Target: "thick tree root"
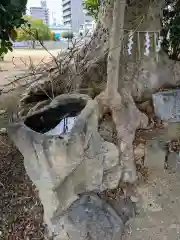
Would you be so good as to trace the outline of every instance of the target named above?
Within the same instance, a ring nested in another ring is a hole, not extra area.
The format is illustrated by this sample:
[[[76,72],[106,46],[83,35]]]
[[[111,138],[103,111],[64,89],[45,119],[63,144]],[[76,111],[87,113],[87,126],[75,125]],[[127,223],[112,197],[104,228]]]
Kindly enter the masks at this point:
[[[133,183],[137,180],[136,169],[135,165],[133,147],[133,143],[135,136],[136,129],[141,128],[146,128],[148,124],[148,118],[141,112],[139,110],[136,106],[131,95],[124,90],[119,94],[118,92],[114,93],[110,98],[106,92],[102,92],[97,98],[99,104],[100,110],[100,114],[104,114],[107,111],[111,111],[113,120],[116,126],[117,135],[118,139],[118,146],[120,159],[119,160],[123,170],[122,178],[122,182]]]

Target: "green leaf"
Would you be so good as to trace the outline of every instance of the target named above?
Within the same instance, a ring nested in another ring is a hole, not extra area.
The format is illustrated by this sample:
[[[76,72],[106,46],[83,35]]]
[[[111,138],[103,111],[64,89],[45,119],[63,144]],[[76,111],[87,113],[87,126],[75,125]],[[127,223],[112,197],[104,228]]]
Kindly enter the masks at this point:
[[[13,5],[8,1],[4,1],[6,0],[2,1],[1,0],[0,7],[0,54],[7,53],[9,48],[9,50],[12,50],[12,46],[11,39],[14,40],[16,39],[15,29],[19,27],[26,22],[25,21],[23,18],[23,15],[25,12],[27,1],[28,0],[19,0],[20,4],[19,6]]]
[[[84,0],[83,5],[84,5],[84,9],[86,9],[89,15],[91,15],[96,21],[98,18],[98,14],[100,9],[101,1],[102,0]]]

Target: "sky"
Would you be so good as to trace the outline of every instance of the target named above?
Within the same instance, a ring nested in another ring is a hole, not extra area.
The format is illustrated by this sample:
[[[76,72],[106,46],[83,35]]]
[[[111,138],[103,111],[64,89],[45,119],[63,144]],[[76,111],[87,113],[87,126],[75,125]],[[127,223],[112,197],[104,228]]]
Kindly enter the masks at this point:
[[[52,13],[54,13],[56,20],[57,18],[57,23],[62,23],[62,15],[61,0],[46,0],[47,4],[48,9],[49,7],[50,15],[50,23],[52,23]],[[35,7],[40,6],[40,4],[41,0],[28,0],[27,8],[34,6]]]

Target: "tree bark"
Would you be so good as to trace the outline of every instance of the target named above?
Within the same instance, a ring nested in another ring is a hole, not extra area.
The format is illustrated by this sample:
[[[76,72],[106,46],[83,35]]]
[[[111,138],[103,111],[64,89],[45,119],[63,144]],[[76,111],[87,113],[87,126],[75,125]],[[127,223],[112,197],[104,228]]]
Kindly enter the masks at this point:
[[[120,76],[119,74],[120,66],[120,58],[124,33],[124,18],[125,12],[126,0],[115,0],[113,14],[113,20],[111,36],[109,40],[109,52],[108,56],[107,73],[107,88],[106,86],[108,97],[112,97],[114,93],[116,93],[118,89],[118,85]]]

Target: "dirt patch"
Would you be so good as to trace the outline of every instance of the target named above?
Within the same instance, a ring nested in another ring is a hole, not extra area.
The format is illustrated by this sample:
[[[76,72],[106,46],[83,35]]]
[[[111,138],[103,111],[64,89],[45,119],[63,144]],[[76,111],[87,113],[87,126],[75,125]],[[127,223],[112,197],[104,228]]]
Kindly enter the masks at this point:
[[[19,152],[13,145],[7,136],[0,136],[0,157],[1,155],[0,164],[0,209],[1,213],[0,220],[0,239],[11,239],[15,240],[24,239],[38,239],[36,240],[44,239],[44,234],[45,226],[43,222],[43,208],[38,197],[38,193],[35,186],[32,183],[26,173],[23,163],[23,157]]]
[[[23,157],[8,137],[7,135],[0,135],[0,210],[1,214],[0,219],[0,239],[18,240],[22,240],[26,239],[31,240],[38,240],[45,239],[44,235],[45,231],[45,225],[43,222],[43,208],[41,204],[39,199],[37,190],[27,175],[24,166],[23,161]],[[1,95],[0,99],[0,103],[1,109],[17,111],[17,105],[22,89],[18,89],[7,95]],[[6,111],[6,113],[0,116],[0,128],[7,127],[9,120],[9,116]]]
[[[37,190],[27,175],[23,163],[23,158],[21,154],[10,140],[7,135],[0,135],[0,213],[1,211],[0,220],[0,239],[17,240],[38,240],[45,239],[45,225],[43,221],[43,207],[39,199]],[[24,50],[26,51],[18,50],[5,57],[5,61],[0,63],[0,86],[2,86],[13,80],[17,75],[22,74],[27,71],[30,65],[31,60],[35,66],[43,61],[47,62],[50,57],[48,53],[42,50],[32,51]],[[0,128],[6,128],[9,123],[11,114],[18,112],[18,103],[24,88],[20,87],[15,90],[6,94],[0,94],[0,110],[5,110],[4,114],[0,115]],[[56,55],[60,51],[56,50],[52,54]]]
[[[50,54],[50,52],[53,56],[57,56],[60,51],[61,53],[60,49],[53,50],[48,53],[47,51],[43,50],[33,50],[25,49],[27,50],[18,49],[11,52],[13,53],[8,53],[5,57],[4,61],[0,61],[0,86],[2,86],[10,81],[10,82],[17,76],[26,72],[33,66],[35,68],[50,61],[51,58],[52,60],[52,56]]]

